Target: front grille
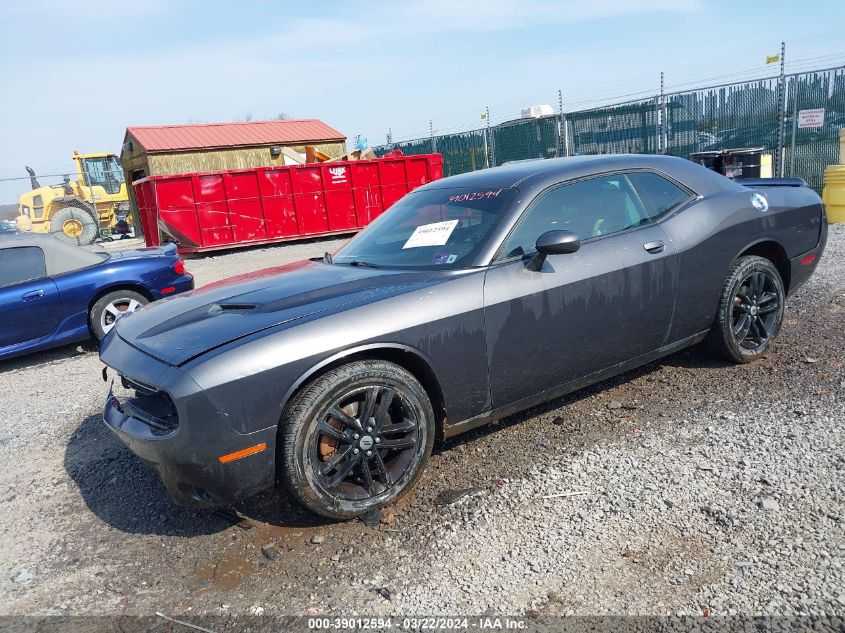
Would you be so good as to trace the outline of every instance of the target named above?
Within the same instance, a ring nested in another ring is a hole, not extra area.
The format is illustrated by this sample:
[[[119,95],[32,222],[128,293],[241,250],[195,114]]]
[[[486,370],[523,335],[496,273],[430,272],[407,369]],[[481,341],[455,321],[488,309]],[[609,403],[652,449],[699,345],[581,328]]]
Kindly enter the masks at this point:
[[[178,428],[178,414],[171,398],[166,392],[127,377],[120,375],[120,385],[113,385],[112,394],[116,401],[119,409],[126,415],[141,421],[148,425],[155,436],[164,436],[172,433]]]

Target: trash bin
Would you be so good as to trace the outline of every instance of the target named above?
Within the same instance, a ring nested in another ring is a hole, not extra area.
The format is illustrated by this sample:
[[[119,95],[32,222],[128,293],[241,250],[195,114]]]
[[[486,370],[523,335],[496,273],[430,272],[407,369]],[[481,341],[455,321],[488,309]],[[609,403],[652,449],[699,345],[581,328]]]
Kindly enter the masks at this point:
[[[690,156],[691,160],[717,172],[722,173],[723,163],[723,152],[719,150],[717,151],[705,151],[693,153]]]
[[[163,238],[178,241],[180,253],[191,253],[272,243],[297,239],[354,233],[366,226],[405,194],[422,185],[444,177],[441,154],[420,155],[347,161],[330,161],[319,163],[149,176],[133,183],[144,235],[148,246],[158,246]]]
[[[761,164],[764,148],[740,148],[724,150],[723,167],[723,175],[731,179],[752,178],[761,178]]]
[[[760,178],[764,148],[738,148],[691,153],[690,159],[731,179],[754,178]]]
[[[831,165],[826,168],[824,176],[824,187],[822,196],[829,223],[845,223],[845,164]]]

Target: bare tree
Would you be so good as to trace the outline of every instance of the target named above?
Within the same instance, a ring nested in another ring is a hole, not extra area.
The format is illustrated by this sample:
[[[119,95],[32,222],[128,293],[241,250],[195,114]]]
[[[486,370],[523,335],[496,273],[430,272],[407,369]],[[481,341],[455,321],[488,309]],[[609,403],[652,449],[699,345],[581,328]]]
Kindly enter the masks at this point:
[[[280,113],[275,116],[276,120],[286,120],[290,119],[290,117],[287,113],[283,112]]]

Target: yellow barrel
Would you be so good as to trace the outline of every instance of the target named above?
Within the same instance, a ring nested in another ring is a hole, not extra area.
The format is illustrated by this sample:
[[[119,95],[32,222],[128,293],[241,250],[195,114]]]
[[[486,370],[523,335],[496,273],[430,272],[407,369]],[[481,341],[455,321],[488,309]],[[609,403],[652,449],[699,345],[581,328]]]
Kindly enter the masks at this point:
[[[825,207],[829,223],[845,223],[845,164],[831,165],[826,168],[824,179],[825,185],[823,191],[822,197]]]
[[[845,127],[840,130],[840,139],[839,160],[839,164],[845,165]]]

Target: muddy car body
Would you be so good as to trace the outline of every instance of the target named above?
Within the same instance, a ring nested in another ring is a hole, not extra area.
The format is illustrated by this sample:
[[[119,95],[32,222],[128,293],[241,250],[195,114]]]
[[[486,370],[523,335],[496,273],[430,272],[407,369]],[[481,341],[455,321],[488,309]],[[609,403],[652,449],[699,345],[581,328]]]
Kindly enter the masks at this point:
[[[399,498],[418,478],[436,435],[448,437],[572,391],[709,338],[716,352],[741,363],[762,355],[781,324],[784,299],[808,279],[823,251],[827,229],[820,201],[814,191],[789,180],[740,184],[680,158],[630,155],[584,157],[521,163],[443,179],[412,192],[333,256],[279,267],[242,280],[210,286],[122,318],[101,346],[101,358],[125,389],[122,395],[109,395],[103,419],[134,452],[154,465],[177,503],[200,507],[234,502],[282,481],[311,510],[333,518],[352,517]]]

